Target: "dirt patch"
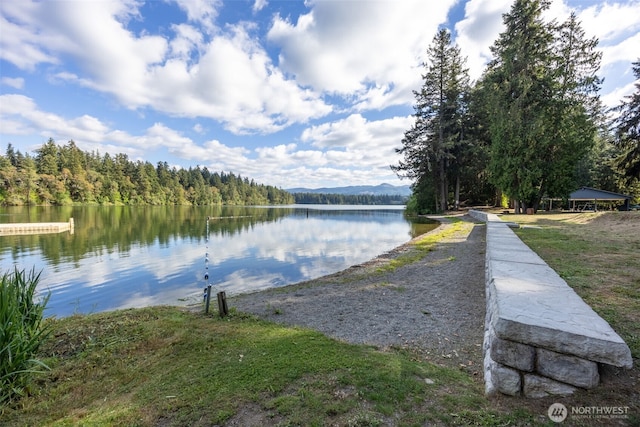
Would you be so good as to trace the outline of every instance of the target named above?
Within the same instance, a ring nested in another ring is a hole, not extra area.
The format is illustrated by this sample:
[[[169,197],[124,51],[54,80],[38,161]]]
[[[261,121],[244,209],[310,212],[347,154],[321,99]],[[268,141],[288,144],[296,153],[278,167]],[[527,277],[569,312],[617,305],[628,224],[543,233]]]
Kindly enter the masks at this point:
[[[235,415],[225,422],[225,426],[230,427],[260,427],[270,425],[276,425],[281,420],[269,412],[264,410],[261,406],[255,403],[246,403],[240,407]]]

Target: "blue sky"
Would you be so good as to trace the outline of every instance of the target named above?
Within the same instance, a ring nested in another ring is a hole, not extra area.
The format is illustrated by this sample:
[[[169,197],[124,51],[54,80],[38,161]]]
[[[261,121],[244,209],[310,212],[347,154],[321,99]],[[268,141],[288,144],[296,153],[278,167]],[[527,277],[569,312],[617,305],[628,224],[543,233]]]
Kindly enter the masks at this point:
[[[478,78],[491,55],[489,48],[502,30],[502,14],[509,10],[513,0],[331,0],[327,1],[105,0],[4,0],[0,2],[0,150],[4,151],[9,143],[21,151],[32,153],[51,137],[61,146],[72,138],[82,150],[126,154],[133,160],[164,161],[175,167],[205,166],[212,171],[230,172],[283,188],[337,186],[386,183],[403,184],[388,167],[400,160],[394,149],[400,147],[403,134],[411,125],[414,100],[412,91],[420,88],[426,49],[440,27],[448,27],[466,59],[472,79]],[[599,38],[603,57],[600,75],[606,79],[600,97],[611,107],[633,92],[632,62],[640,58],[640,0],[601,1],[579,0],[554,0],[547,18],[563,20],[575,10],[588,36]]]

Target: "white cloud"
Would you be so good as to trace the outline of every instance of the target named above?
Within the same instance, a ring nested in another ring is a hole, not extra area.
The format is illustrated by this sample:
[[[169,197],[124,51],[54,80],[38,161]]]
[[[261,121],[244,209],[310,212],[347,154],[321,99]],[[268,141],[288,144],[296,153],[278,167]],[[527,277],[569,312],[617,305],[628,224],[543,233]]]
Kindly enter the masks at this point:
[[[465,6],[465,17],[455,25],[457,36],[455,41],[460,48],[463,57],[467,57],[467,64],[469,68],[470,77],[475,80],[480,77],[486,65],[493,58],[490,48],[504,28],[502,15],[510,10],[513,0],[469,0]]]
[[[633,83],[635,79],[632,73],[632,62],[636,61],[640,56],[638,49],[640,45],[640,0],[624,2],[605,2],[582,8],[580,3],[577,4],[577,16],[587,36],[599,39],[598,49],[602,52],[600,75],[605,77],[601,99],[606,107],[610,107],[620,104],[623,98],[633,92]]]
[[[178,132],[158,123],[149,128],[144,135],[136,136],[120,130],[113,130],[99,119],[85,114],[81,116],[69,119],[54,113],[41,111],[32,99],[22,95],[0,95],[0,123],[4,133],[9,133],[17,135],[35,133],[44,138],[51,138],[62,143],[73,139],[81,149],[88,151],[110,152],[114,154],[123,152],[140,157],[151,149],[166,148],[170,151],[183,151],[188,152],[189,148],[194,146],[193,141],[184,137]]]
[[[126,2],[50,2],[28,3],[29,7],[2,7],[3,14],[11,17],[19,24],[11,24],[11,38],[3,39],[3,58],[20,67],[31,69],[43,62],[57,63],[70,56],[80,70],[58,69],[51,74],[59,81],[83,86],[112,95],[128,109],[151,108],[174,116],[210,118],[224,123],[227,129],[235,133],[257,132],[272,133],[292,124],[323,116],[331,111],[331,107],[323,102],[318,93],[300,87],[273,65],[265,50],[252,35],[253,24],[230,25],[212,35],[210,41],[205,41],[200,31],[191,25],[177,23],[171,26],[176,36],[169,40],[162,36],[145,34],[135,35],[125,27],[124,22],[138,15],[138,3]],[[182,1],[178,4],[187,12],[188,20],[210,29],[220,4],[206,1]]]
[[[290,156],[292,151],[296,149],[296,144],[291,143],[289,144],[281,144],[276,146],[270,147],[260,147],[256,149],[260,162],[267,161],[273,161],[281,164],[290,162]]]
[[[148,148],[165,147],[172,149],[179,149],[182,147],[193,145],[193,141],[189,138],[182,136],[181,133],[168,127],[161,123],[155,123],[154,125],[147,129],[144,139],[143,145]]]
[[[293,22],[287,17],[275,16],[267,39],[280,47],[279,65],[285,72],[294,76],[301,84],[321,91],[340,95],[377,108],[396,103],[405,103],[412,100],[412,91],[420,81],[420,63],[429,42],[438,29],[438,25],[445,21],[450,7],[456,2],[450,0],[438,2],[412,1],[386,1],[364,2],[348,1],[308,2],[313,10]]]
[[[23,134],[36,133],[43,137],[65,138],[93,142],[102,140],[108,129],[99,119],[86,115],[68,120],[56,114],[40,111],[33,99],[22,95],[8,94],[0,96],[0,121],[4,133]]]
[[[168,82],[185,82],[176,89],[157,91],[153,105],[177,115],[209,117],[224,121],[227,129],[235,133],[241,133],[251,130],[257,130],[263,133],[270,133],[296,122],[301,122],[327,114],[331,108],[322,101],[318,95],[310,91],[299,88],[295,81],[287,80],[279,70],[273,67],[267,54],[249,35],[246,28],[238,25],[231,34],[217,37],[208,45],[197,66],[188,71],[182,62],[163,67],[156,67],[151,87],[162,88]]]
[[[173,156],[210,169],[234,172],[261,182],[283,187],[304,185],[311,186],[318,182],[337,185],[398,182],[390,167],[401,159],[394,150],[399,147],[404,131],[411,125],[413,118],[409,116],[369,121],[359,114],[354,114],[344,119],[310,127],[302,131],[299,139],[301,143],[315,148],[308,149],[292,142],[271,146],[259,146],[252,150],[242,147],[233,147],[218,140],[196,141],[161,122],[156,122],[137,136],[126,131],[112,128],[97,118],[87,115],[70,118],[40,110],[35,102],[25,95],[0,95],[0,124],[4,132],[16,135],[37,133],[43,138],[51,137],[62,144],[72,138],[82,150],[113,154],[125,153],[135,159],[146,160],[156,151],[166,150]]]
[[[57,63],[58,59],[49,53],[43,44],[40,29],[32,20],[38,6],[34,3],[26,2],[1,1],[0,6],[0,26],[2,30],[2,37],[0,37],[0,58],[5,60],[24,70],[33,71],[36,65],[40,63]]]
[[[170,41],[169,45],[170,47],[170,57],[179,59],[189,64],[191,55],[195,53],[199,55],[199,51],[204,47],[204,38],[202,34],[196,27],[186,24],[173,24],[172,29],[176,35],[174,39]]]
[[[15,135],[25,135],[31,133],[36,132],[38,130],[20,116],[27,114],[35,108],[35,104],[32,99],[22,95],[9,94],[7,95],[0,95],[0,127],[3,133]]]
[[[318,150],[298,150],[298,151],[291,153],[290,160],[293,164],[300,165],[305,165],[309,167],[316,167],[323,166],[327,165],[328,161],[327,156],[322,151]]]
[[[211,32],[215,27],[214,23],[218,15],[218,8],[222,7],[222,0],[174,0],[182,10],[186,12],[189,21],[198,23]]]
[[[24,87],[24,82],[25,84],[24,78],[18,78],[2,77],[1,82],[4,86],[5,85],[12,87],[16,89],[23,89]]]
[[[385,148],[398,148],[404,133],[411,125],[413,120],[412,116],[402,117],[394,117],[377,121],[368,121],[359,114],[353,114],[346,118],[333,122],[326,123],[308,128],[301,134],[301,140],[319,148],[335,148],[340,147],[348,149],[363,149],[367,150]]]
[[[625,97],[630,95],[635,92],[636,87],[634,81],[624,86],[622,86],[616,89],[602,97],[603,104],[609,107],[613,107],[619,105],[625,100],[626,102]]]
[[[411,116],[390,118],[381,120],[369,121],[359,114],[354,114],[344,119],[311,127],[303,131],[300,138],[302,142],[319,150],[303,150],[292,152],[292,157],[301,161],[297,163],[318,169],[295,174],[299,176],[305,176],[307,181],[325,182],[331,181],[340,186],[350,182],[363,184],[369,182],[379,183],[392,181],[397,183],[397,179],[389,166],[398,162],[400,158],[395,149],[401,147],[401,139],[413,120]]]
[[[38,11],[32,16],[38,20],[33,25],[41,34],[40,42],[61,57],[67,55],[71,56],[85,75],[80,81],[85,85],[98,91],[110,93],[117,97],[121,103],[131,108],[148,104],[151,89],[146,84],[145,78],[149,66],[160,63],[168,50],[167,42],[163,37],[144,35],[136,38],[125,28],[119,17],[137,14],[136,5],[125,2],[38,2]]]
[[[631,70],[631,63],[638,60],[640,57],[640,50],[637,49],[640,45],[640,31],[634,35],[626,39],[615,45],[602,48],[603,53],[602,64],[603,68],[611,64],[619,61],[626,62]]]
[[[254,13],[258,12],[265,8],[268,4],[268,1],[266,0],[255,0],[253,5],[252,9]]]
[[[300,136],[300,144],[291,143],[278,145],[273,147],[260,147],[255,149],[258,158],[248,157],[243,160],[242,171],[249,171],[249,176],[285,188],[302,186],[317,187],[317,183],[322,182],[329,186],[390,182],[397,183],[398,179],[388,166],[398,162],[400,158],[395,151],[399,146],[404,133],[413,120],[411,116],[369,121],[359,114],[354,114],[344,119],[310,127],[304,130]],[[303,146],[310,146],[315,149],[307,149]]]
[[[620,3],[613,3],[605,2],[591,6],[580,11],[578,17],[589,34],[598,38],[601,43],[609,44],[613,42],[619,41],[620,36],[640,30],[640,1],[635,0],[624,4]]]
[[[187,153],[183,153],[187,158],[196,159],[200,158],[205,162],[210,165],[212,170],[223,170],[241,174],[247,176],[244,172],[247,168],[249,161],[247,156],[251,151],[243,147],[230,147],[216,140],[205,141],[202,147],[198,147],[198,151]]]

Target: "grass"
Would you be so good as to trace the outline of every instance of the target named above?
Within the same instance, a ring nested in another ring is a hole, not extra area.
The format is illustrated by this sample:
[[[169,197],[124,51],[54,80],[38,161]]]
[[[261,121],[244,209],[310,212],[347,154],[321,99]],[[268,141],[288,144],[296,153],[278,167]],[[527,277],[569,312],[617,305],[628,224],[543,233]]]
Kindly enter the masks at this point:
[[[628,408],[628,425],[640,425],[640,392],[637,385],[640,377],[640,212],[591,212],[585,213],[522,215],[509,215],[502,218],[526,226],[515,231],[520,238],[544,259],[576,292],[586,302],[604,319],[610,324],[630,348],[634,363],[632,370],[616,370],[607,374],[598,388],[570,399],[574,406],[594,406],[617,405]],[[581,425],[589,425],[589,419]]]
[[[535,251],[602,317],[613,327],[629,346],[635,360],[640,359],[640,212],[602,212],[597,213],[537,215],[509,215],[507,219],[522,224],[539,226],[540,228],[522,228],[517,231],[518,236]]]
[[[235,420],[240,425],[392,425],[457,424],[482,423],[487,419],[509,422],[511,415],[496,412],[482,394],[482,385],[460,370],[421,362],[413,353],[404,351],[382,351],[366,346],[338,342],[312,330],[280,326],[237,313],[223,319],[169,307],[154,307],[58,319],[52,322],[53,335],[40,352],[51,367],[51,372],[37,381],[32,395],[21,400],[20,405],[4,408],[0,424],[51,426],[78,425],[128,425],[132,426],[173,425],[222,425]]]
[[[447,219],[450,223],[448,226],[439,228],[431,232],[412,242],[408,251],[391,260],[378,268],[377,273],[384,273],[391,272],[401,267],[418,261],[425,257],[429,252],[433,251],[438,243],[444,240],[452,238],[461,233],[468,233],[474,225],[463,221],[455,217],[448,217]],[[448,260],[453,261],[453,259]]]
[[[594,390],[580,391],[568,398],[529,399],[500,397],[486,398],[481,378],[464,369],[430,363],[418,352],[398,348],[380,349],[336,341],[312,330],[274,324],[233,311],[226,319],[171,307],[153,307],[50,320],[51,334],[37,356],[52,369],[35,380],[30,393],[15,405],[0,408],[0,425],[49,426],[85,425],[90,426],[210,426],[217,425],[324,426],[523,425],[554,425],[545,414],[550,404],[558,400],[568,406],[629,406],[630,419],[622,424],[640,425],[640,396],[638,392],[639,272],[638,262],[640,217],[607,216],[511,216],[507,219],[542,227],[538,229],[522,229],[517,232],[599,312],[632,347],[636,367]],[[428,253],[439,240],[456,238],[469,224],[455,222],[438,235],[419,240],[413,249]],[[568,420],[563,425],[593,426],[593,420]]]
[[[40,302],[35,301],[36,290],[40,275],[33,270],[29,273],[15,269],[13,273],[4,273],[0,279],[0,407],[11,402],[27,393],[30,380],[32,376],[40,373],[49,368],[35,357],[41,344],[46,338],[49,330],[43,323],[43,313],[48,299],[46,295]]]

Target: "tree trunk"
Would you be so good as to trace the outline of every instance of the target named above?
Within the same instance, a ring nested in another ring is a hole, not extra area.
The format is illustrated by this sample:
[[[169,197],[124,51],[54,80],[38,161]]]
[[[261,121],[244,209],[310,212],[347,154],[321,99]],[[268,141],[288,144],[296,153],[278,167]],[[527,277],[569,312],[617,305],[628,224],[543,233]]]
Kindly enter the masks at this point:
[[[460,189],[460,177],[459,172],[456,176],[455,191],[454,201],[455,211],[459,210],[459,205],[460,205],[459,201]]]
[[[441,212],[445,212],[447,209],[447,184],[446,179],[444,159],[440,161],[440,198],[441,206],[440,208]]]

